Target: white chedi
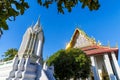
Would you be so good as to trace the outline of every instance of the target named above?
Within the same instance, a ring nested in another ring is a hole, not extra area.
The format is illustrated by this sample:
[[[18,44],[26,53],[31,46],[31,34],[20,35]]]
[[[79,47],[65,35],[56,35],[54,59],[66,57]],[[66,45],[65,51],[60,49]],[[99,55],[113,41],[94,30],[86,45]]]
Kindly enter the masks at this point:
[[[19,51],[18,49],[18,54],[15,56],[13,60],[5,62],[1,62],[0,65],[0,80],[55,80],[55,79],[53,75],[54,72],[53,72],[54,67],[51,67],[53,68],[47,66],[45,62],[43,67],[42,63],[43,63],[42,49],[43,51],[44,36],[42,28],[40,25],[40,20],[39,18],[37,22],[33,27],[29,27],[26,31],[23,37],[23,38]]]

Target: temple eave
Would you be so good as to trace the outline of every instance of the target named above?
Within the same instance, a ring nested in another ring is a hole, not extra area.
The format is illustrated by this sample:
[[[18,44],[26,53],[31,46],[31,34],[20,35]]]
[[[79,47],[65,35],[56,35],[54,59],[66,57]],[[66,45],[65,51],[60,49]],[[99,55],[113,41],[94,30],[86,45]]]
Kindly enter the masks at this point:
[[[106,53],[110,54],[108,53],[114,52],[116,55],[118,59],[118,48],[105,48],[101,47],[97,48],[95,47],[91,47],[93,48],[84,48],[80,49],[83,50],[86,54],[87,55],[89,56],[94,55],[101,55]],[[91,50],[90,51],[90,49],[91,49]]]

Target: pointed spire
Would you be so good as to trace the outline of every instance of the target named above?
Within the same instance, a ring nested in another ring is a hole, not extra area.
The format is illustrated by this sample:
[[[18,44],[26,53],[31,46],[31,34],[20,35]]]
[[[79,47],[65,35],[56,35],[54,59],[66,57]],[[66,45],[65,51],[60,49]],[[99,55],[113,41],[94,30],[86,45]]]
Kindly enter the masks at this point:
[[[40,17],[39,15],[36,25],[40,25]]]
[[[34,20],[31,25],[32,28],[34,25]]]
[[[48,62],[45,61],[43,65],[43,69],[46,70],[47,70],[48,67],[46,63]]]
[[[108,41],[108,47],[110,47],[110,41]]]
[[[101,45],[102,45],[102,44],[98,39],[98,43],[96,44]]]
[[[116,48],[118,48],[118,42],[116,42]]]
[[[38,19],[36,23],[33,28],[34,30],[39,29],[40,25],[40,17],[38,17]]]

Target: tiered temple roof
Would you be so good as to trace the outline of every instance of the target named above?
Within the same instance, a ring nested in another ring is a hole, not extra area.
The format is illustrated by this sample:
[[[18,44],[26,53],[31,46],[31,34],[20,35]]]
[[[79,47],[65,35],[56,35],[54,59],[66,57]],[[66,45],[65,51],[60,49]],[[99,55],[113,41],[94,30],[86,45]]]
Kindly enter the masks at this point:
[[[115,52],[117,57],[118,57],[118,48],[116,47],[110,48],[112,47],[106,46],[100,45],[102,44],[98,41],[97,43],[94,38],[89,37],[84,31],[78,28],[77,27],[70,41],[66,47],[66,49],[71,48],[79,48],[85,52],[88,56],[93,55],[102,55],[100,54]]]

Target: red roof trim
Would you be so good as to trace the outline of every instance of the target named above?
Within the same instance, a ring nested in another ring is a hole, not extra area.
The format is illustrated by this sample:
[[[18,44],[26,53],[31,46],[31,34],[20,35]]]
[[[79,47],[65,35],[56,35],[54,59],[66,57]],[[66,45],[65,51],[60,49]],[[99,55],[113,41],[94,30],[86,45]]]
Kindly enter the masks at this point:
[[[118,54],[118,48],[111,48],[102,46],[92,45],[94,46],[90,46],[82,48],[80,49],[82,50],[88,55],[95,55],[107,53],[116,52],[114,53]]]

